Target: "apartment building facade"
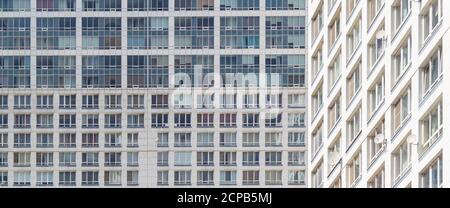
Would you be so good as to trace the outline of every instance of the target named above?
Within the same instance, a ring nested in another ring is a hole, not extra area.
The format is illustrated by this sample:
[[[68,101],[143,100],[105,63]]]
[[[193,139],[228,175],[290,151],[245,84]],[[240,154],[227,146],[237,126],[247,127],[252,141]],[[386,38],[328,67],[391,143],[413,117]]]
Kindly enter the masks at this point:
[[[305,39],[306,9],[304,0],[0,0],[0,187],[231,187],[235,186],[254,187],[306,187],[306,59]]]
[[[448,138],[450,123],[448,116],[450,95],[448,89],[450,85],[449,73],[450,47],[450,15],[444,10],[450,7],[450,1],[440,0],[311,0],[309,4],[309,29],[308,60],[310,64],[309,77],[309,91],[308,156],[308,186],[313,187],[375,188],[434,187],[450,187],[450,143]]]

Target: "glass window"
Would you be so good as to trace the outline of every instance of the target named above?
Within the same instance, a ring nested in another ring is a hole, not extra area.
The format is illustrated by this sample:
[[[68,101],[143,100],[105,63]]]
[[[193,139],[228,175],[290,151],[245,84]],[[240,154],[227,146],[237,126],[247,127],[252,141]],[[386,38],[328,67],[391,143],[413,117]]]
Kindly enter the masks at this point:
[[[121,175],[122,172],[120,171],[105,171],[104,174],[104,184],[107,185],[121,185],[122,176]]]
[[[237,134],[234,132],[226,132],[224,133],[220,133],[220,146],[223,147],[236,147],[237,145],[236,140]]]
[[[419,153],[423,153],[426,151],[442,137],[444,125],[443,127],[443,115],[444,117],[443,110],[443,105],[441,100],[440,102],[432,107],[429,113],[426,114],[420,121],[420,125],[421,139],[419,147]]]
[[[370,116],[371,116],[375,113],[376,113],[380,106],[383,104],[385,95],[385,82],[384,73],[376,82],[373,86],[369,88],[368,95],[369,117]]]
[[[53,95],[38,95],[37,98],[37,103],[36,105],[37,109],[53,109]]]
[[[305,55],[266,55],[266,67],[267,87],[305,87]]]
[[[88,148],[89,147],[99,147],[99,134],[97,133],[83,133],[82,136],[82,147]]]
[[[30,18],[0,18],[0,50],[25,50],[30,49]]]
[[[120,49],[122,36],[121,35],[121,18],[111,17],[83,17],[82,20],[82,43],[83,49]]]
[[[37,75],[36,80],[37,84],[37,88],[75,88],[76,84],[76,63],[75,56],[37,56],[37,62],[36,71]]]
[[[392,153],[392,171],[393,169],[392,179],[394,182],[394,184],[397,183],[410,167],[411,159],[411,147],[410,143],[407,142],[409,141],[403,141]]]
[[[139,184],[139,172],[137,171],[127,171],[127,185],[132,186],[130,185],[134,185],[134,186]]]
[[[268,170],[266,171],[265,172],[265,184],[268,185],[282,185],[282,171],[280,170]]]
[[[59,100],[59,108],[62,109],[74,109],[76,106],[76,95],[60,95]]]
[[[59,134],[59,147],[62,148],[69,148],[76,147],[76,134],[74,133],[63,133]]]
[[[36,4],[37,6],[37,11],[41,11],[45,12],[50,11],[60,11],[58,12],[67,11],[75,11],[76,5],[76,0],[37,0]]]
[[[157,174],[157,185],[168,185],[169,183],[169,171],[158,171]]]
[[[214,10],[214,0],[175,0],[175,11],[193,11],[210,10],[210,11]]]
[[[214,17],[175,17],[175,48],[184,49],[214,49]]]
[[[122,96],[120,95],[105,95],[105,101],[104,99],[105,105],[105,109],[121,109],[121,105],[122,101],[121,102]]]
[[[266,17],[266,23],[265,27],[266,33],[266,48],[305,48],[305,17],[301,16],[295,17]]]
[[[143,109],[145,104],[144,101],[144,95],[128,95],[127,97],[128,109]]]
[[[186,56],[175,56],[175,87],[210,87],[214,86],[214,56],[192,55]]]
[[[288,135],[288,146],[304,146],[305,144],[305,132],[289,132]]]
[[[121,4],[122,0],[83,0],[82,4],[83,10],[84,11],[121,11]]]
[[[393,131],[394,136],[396,132],[400,130],[409,117],[411,112],[410,113],[411,105],[411,90],[409,87],[408,89],[404,91],[402,95],[395,101],[393,105],[392,115],[393,123],[392,121],[393,127],[392,129]]]
[[[37,32],[36,30],[37,38],[37,50],[61,50],[76,49],[76,18],[68,18],[37,18]],[[69,66],[74,65],[74,63],[68,63]],[[59,62],[55,61],[55,66]],[[48,62],[51,64],[52,62]]]
[[[220,58],[221,87],[254,87],[259,86],[259,55],[222,55]]]
[[[190,152],[175,152],[174,161],[174,165],[177,166],[190,166],[191,164],[191,157],[192,153]]]
[[[14,185],[17,186],[29,186],[31,183],[31,171],[17,171],[15,172],[14,173]]]
[[[191,185],[191,171],[174,171],[174,184],[177,185]]]
[[[155,113],[151,115],[152,126],[153,128],[157,128],[168,127],[168,114],[165,114]]]
[[[59,123],[60,123],[59,127],[62,128],[75,128],[76,126],[76,114],[60,114],[59,117]]]
[[[197,174],[197,184],[200,185],[214,185],[214,171],[198,171]]]
[[[220,119],[219,119],[221,128],[222,127],[236,127],[236,124],[237,114],[229,113],[222,113],[224,114],[220,114]]]
[[[404,73],[406,72],[410,65],[411,61],[412,39],[410,35],[402,44],[402,45],[392,56],[392,63],[393,65],[391,71],[392,69],[392,78],[393,86],[395,86],[401,78]]]
[[[121,56],[82,56],[82,88],[121,88]]]
[[[399,29],[402,24],[406,19],[408,17],[411,10],[412,4],[412,2],[408,0],[395,0],[392,5],[392,21],[393,31],[394,33]]]
[[[220,152],[219,154],[220,158],[219,158],[221,167],[222,166],[236,166],[236,152]]]
[[[174,119],[175,127],[191,127],[191,114],[187,113],[178,113],[174,115]]]
[[[360,16],[359,18],[349,31],[347,35],[347,61],[349,61],[353,56],[353,55],[359,47],[360,44],[362,39],[362,25],[361,27],[362,21]]]
[[[168,11],[169,0],[128,0],[128,11]]]
[[[98,166],[99,160],[98,155],[99,157],[99,153],[97,152],[83,152],[82,155],[82,166]]]
[[[71,167],[76,166],[76,152],[60,152],[59,155],[59,166],[62,167]]]
[[[130,128],[144,128],[144,114],[129,114],[127,117],[127,123],[128,121],[127,127]]]
[[[9,12],[26,11],[30,11],[31,9],[31,0],[1,0],[0,3],[0,12]]]
[[[82,185],[90,185],[90,186],[94,185],[98,185],[98,180],[99,176],[98,171],[82,171]]]
[[[266,113],[265,116],[265,126],[268,127],[281,127],[282,125],[282,113]]]
[[[105,166],[121,166],[121,152],[105,152]]]
[[[255,48],[259,48],[259,40],[260,36],[259,31],[259,17],[245,16],[247,17],[221,17],[220,20],[220,47],[223,49],[227,49],[231,48],[236,49]]]
[[[442,156],[439,156],[438,158],[434,160],[431,164],[420,173],[420,187],[423,188],[441,188],[443,184],[443,161]]]
[[[24,56],[0,56],[0,88],[30,88],[30,57]],[[2,43],[1,36],[0,38],[0,48]]]
[[[168,108],[169,104],[168,103],[168,95],[152,95],[151,98],[152,105],[151,108]]]
[[[305,0],[266,0],[266,10],[304,10],[305,8]]]
[[[362,173],[362,166],[361,161],[362,163],[361,156],[361,152],[358,152],[350,161],[350,162],[347,166],[348,184],[349,187],[351,187],[357,183],[358,179],[361,177]]]
[[[259,114],[257,113],[249,113],[247,114],[242,114],[243,123],[243,127],[259,127]]]
[[[97,114],[86,114],[82,115],[82,128],[99,128],[99,115]]]
[[[259,6],[260,0],[220,0],[220,10],[237,10],[241,11],[250,10],[259,10]]]
[[[128,88],[163,88],[169,86],[169,73],[168,75],[169,67],[168,56],[128,56],[128,75],[127,84]]]
[[[245,185],[258,185],[259,183],[260,172],[257,170],[245,170],[247,171],[242,171],[242,184]]]
[[[442,80],[443,68],[443,63],[442,46],[440,46],[434,53],[431,58],[427,60],[423,66],[420,71],[420,87],[421,99],[424,100],[432,91],[434,87],[435,86]]]
[[[197,152],[197,166],[213,166],[214,164],[214,152]]]
[[[128,17],[128,28],[127,32],[128,44],[128,49],[168,49],[168,17]]]
[[[362,131],[362,110],[363,109],[359,108],[352,114],[354,115],[351,115],[349,120],[347,120],[347,143],[347,147],[350,147],[353,143],[360,135]]]
[[[220,171],[220,184],[223,185],[236,185],[236,179],[237,171]]]
[[[53,114],[37,114],[36,117],[36,127],[39,128],[53,128]]]
[[[104,119],[105,124],[105,128],[121,128],[122,124],[122,115],[120,114],[105,114],[105,121]]]
[[[202,133],[197,133],[197,147],[214,147],[214,133],[212,132],[200,132]]]
[[[282,138],[282,133],[280,132],[266,132],[265,135],[265,146],[268,147],[281,147],[283,145]]]
[[[131,148],[132,147],[139,147],[139,133],[128,133],[127,136],[127,147]]]

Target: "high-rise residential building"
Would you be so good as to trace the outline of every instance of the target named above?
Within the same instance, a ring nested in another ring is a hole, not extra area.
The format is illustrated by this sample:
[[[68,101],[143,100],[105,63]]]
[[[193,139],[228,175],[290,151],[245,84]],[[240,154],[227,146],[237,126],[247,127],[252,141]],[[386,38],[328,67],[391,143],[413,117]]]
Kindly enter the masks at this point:
[[[69,186],[82,187],[212,187],[229,186],[306,187],[306,69],[305,29],[306,21],[306,0],[0,0],[0,187],[65,187]]]
[[[310,30],[308,37],[309,85],[308,168],[308,187],[371,187],[375,188],[434,187],[450,187],[450,113],[450,92],[444,89],[450,87],[450,14],[444,10],[450,8],[449,0],[310,0],[308,11],[308,19]]]

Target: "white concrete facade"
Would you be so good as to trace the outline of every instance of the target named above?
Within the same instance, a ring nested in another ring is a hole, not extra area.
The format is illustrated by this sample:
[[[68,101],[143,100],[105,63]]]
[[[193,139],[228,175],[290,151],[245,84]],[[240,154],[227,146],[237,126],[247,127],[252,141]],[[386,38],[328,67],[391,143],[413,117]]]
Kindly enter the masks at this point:
[[[308,60],[310,64],[309,83],[309,98],[308,155],[308,187],[333,187],[354,188],[377,187],[395,188],[416,187],[450,187],[449,169],[450,165],[449,116],[449,92],[445,89],[450,87],[449,73],[450,17],[446,9],[450,7],[450,2],[442,0],[310,0],[308,10],[309,32]],[[334,103],[339,103],[336,112]],[[334,22],[338,22],[337,30],[334,26]],[[335,64],[336,56],[340,61]]]

